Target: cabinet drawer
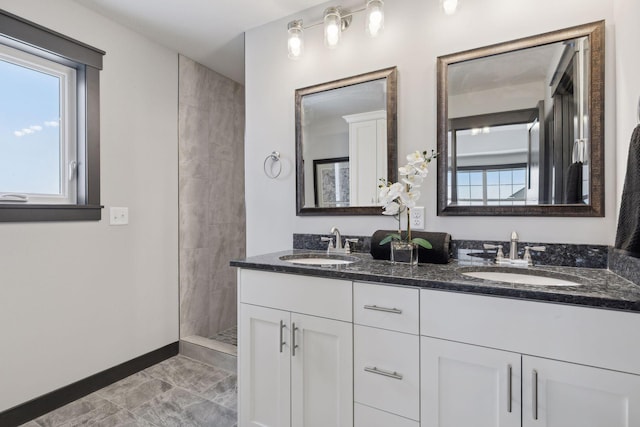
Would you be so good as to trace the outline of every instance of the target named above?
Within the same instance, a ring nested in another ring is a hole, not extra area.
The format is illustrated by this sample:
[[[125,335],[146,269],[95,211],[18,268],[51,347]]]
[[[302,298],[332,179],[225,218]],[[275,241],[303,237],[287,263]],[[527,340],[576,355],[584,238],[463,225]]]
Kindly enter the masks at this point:
[[[422,289],[421,294],[421,335],[495,348],[525,354],[632,373],[640,375],[640,339],[629,339],[640,330],[640,314],[609,310],[513,299],[428,290]]]
[[[240,302],[274,308],[350,322],[352,321],[352,282],[348,281],[253,270],[241,269],[238,274],[239,292]]]
[[[415,289],[374,284],[360,283],[355,282],[354,287],[354,323],[369,326],[409,333],[418,334],[419,328],[419,290]]]
[[[354,427],[419,427],[419,423],[415,421],[366,406],[356,403],[354,406]]]
[[[414,420],[419,420],[419,336],[356,325],[354,329],[354,401]]]

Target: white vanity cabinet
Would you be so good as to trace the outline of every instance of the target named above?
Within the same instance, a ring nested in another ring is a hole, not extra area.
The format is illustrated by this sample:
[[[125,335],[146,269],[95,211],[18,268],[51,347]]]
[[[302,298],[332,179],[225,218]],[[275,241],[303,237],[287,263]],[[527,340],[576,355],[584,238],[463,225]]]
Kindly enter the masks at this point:
[[[421,337],[422,392],[422,427],[452,427],[463,426],[486,427],[519,427],[521,423],[521,402],[520,398],[521,358],[520,354],[460,343],[426,337]]]
[[[640,427],[640,317],[638,313],[412,287],[240,269],[238,274],[239,324],[239,427]]]
[[[551,427],[555,426],[566,427],[578,426],[583,427],[627,427],[640,426],[640,376],[603,369],[535,357],[523,356],[523,380],[522,385],[523,407],[523,427]]]
[[[419,289],[355,282],[354,287],[354,384],[355,418],[354,423],[356,427],[418,427],[420,416],[420,402],[419,313]]]
[[[353,375],[352,282],[241,269],[239,273],[239,425],[245,427],[349,427],[353,425]]]
[[[421,290],[421,376],[422,402],[421,427],[487,426],[612,427],[640,427],[640,341],[631,338],[640,327],[640,318],[637,314],[481,296]]]

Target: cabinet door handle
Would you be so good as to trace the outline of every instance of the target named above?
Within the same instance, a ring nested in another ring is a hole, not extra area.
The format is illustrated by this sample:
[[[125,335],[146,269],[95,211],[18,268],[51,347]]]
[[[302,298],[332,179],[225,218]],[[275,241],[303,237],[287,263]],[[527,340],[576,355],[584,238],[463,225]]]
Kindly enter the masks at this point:
[[[296,327],[295,323],[292,323],[292,356],[295,357],[296,353],[296,348],[298,348],[298,346],[296,343],[296,331],[300,328]]]
[[[380,369],[376,367],[366,367],[365,366],[364,371],[388,377],[399,380],[403,380],[403,375],[395,371],[389,371]]]
[[[402,314],[402,310],[401,309],[393,308],[380,307],[376,305],[364,305],[364,309],[365,309],[384,312],[396,314]]]
[[[533,418],[534,420],[538,420],[538,374],[536,370],[532,370],[532,412]]]
[[[284,321],[280,320],[279,342],[279,346],[280,352],[281,353],[283,352],[283,348],[286,343],[284,340],[284,332],[283,332],[286,326],[285,325]]]
[[[507,397],[508,395],[507,407],[508,413],[512,413],[512,365],[509,364],[507,370]]]

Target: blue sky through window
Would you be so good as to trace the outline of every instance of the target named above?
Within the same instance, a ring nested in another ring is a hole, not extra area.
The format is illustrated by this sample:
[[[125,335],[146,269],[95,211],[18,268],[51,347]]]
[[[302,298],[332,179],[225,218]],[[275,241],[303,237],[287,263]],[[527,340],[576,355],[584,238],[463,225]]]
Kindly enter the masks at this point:
[[[58,77],[0,60],[0,193],[9,192],[39,194],[60,194],[60,189],[60,81]]]

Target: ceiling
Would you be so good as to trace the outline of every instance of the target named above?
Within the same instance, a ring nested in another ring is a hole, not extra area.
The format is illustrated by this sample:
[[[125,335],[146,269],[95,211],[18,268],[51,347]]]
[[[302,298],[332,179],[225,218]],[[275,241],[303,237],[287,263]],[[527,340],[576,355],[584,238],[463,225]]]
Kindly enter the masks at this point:
[[[565,46],[564,41],[550,44],[512,51],[501,54],[488,56],[461,62],[450,65],[448,71],[448,89],[451,96],[471,92],[516,86],[528,83],[539,82],[546,84],[550,72],[556,67]]]
[[[323,3],[327,0],[132,0],[75,0],[76,2],[128,27],[141,34],[188,57],[240,83],[244,83],[244,32],[248,30]],[[287,27],[283,26],[283,36]]]

